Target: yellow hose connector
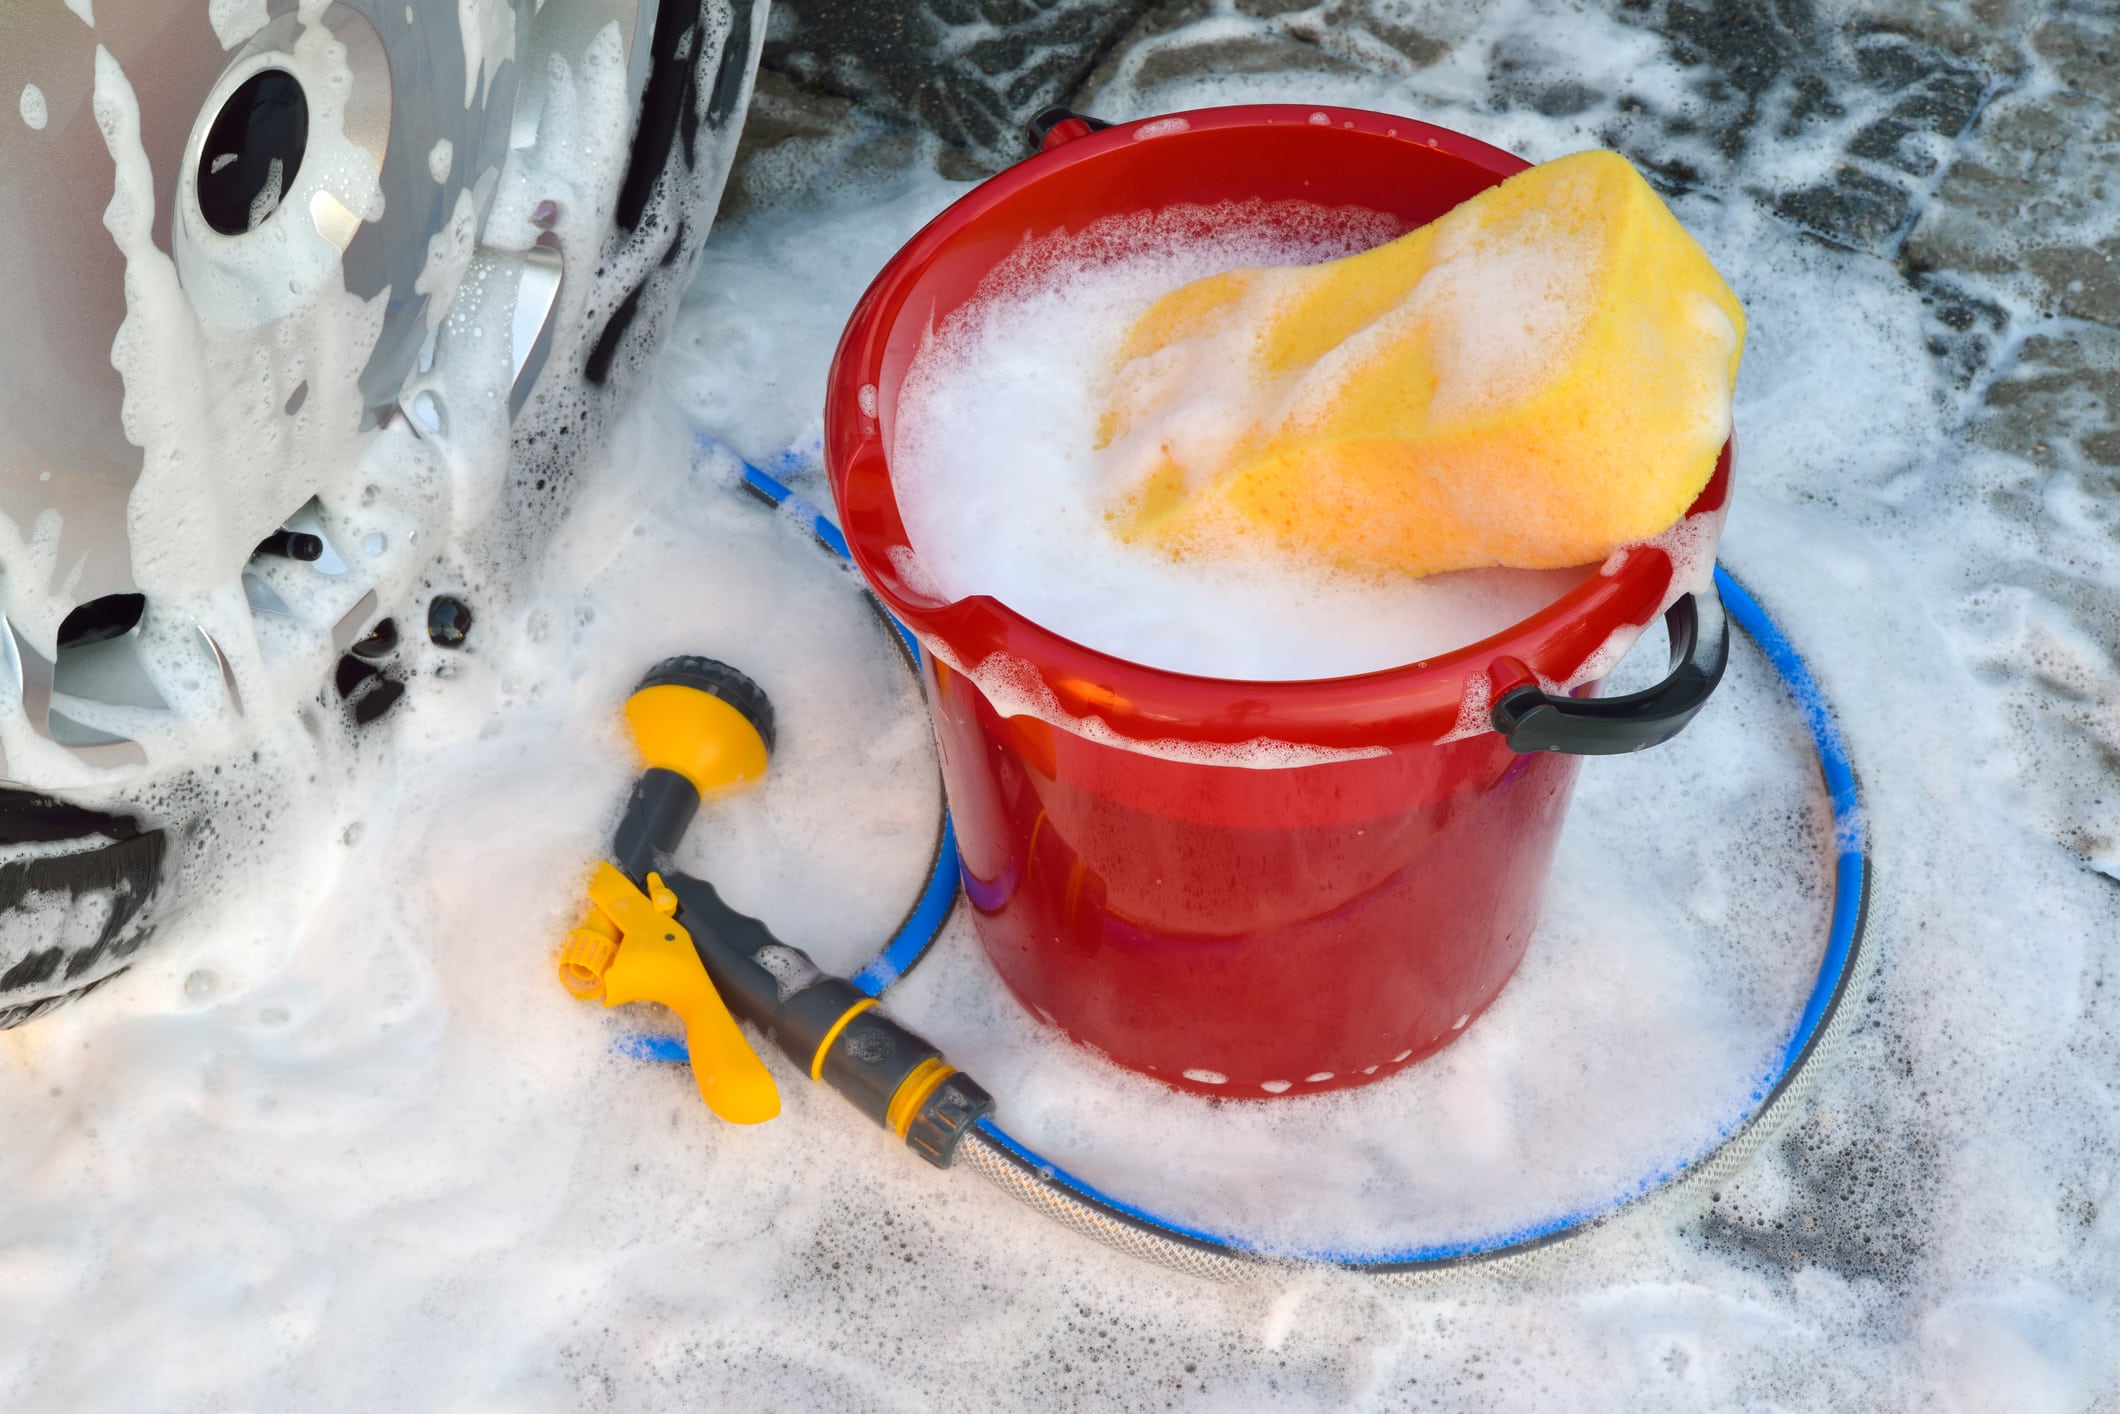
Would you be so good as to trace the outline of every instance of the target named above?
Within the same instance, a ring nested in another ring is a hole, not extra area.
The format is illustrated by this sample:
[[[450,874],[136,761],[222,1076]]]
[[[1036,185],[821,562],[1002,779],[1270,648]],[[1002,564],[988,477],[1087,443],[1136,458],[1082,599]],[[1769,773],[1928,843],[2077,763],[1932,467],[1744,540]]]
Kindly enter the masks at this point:
[[[926,1102],[942,1084],[959,1071],[936,1055],[924,1061],[907,1076],[893,1096],[886,1113],[886,1126],[896,1136],[904,1138],[913,1120]]]

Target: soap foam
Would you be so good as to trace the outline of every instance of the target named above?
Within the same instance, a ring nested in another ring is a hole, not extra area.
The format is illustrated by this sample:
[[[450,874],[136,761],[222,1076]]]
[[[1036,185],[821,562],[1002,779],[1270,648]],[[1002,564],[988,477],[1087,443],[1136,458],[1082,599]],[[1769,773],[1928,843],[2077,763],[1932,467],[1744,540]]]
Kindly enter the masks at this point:
[[[995,652],[974,664],[966,664],[943,641],[923,636],[923,650],[971,681],[999,717],[1030,717],[1098,743],[1173,762],[1244,769],[1271,770],[1375,758],[1389,754],[1385,746],[1327,747],[1261,736],[1231,743],[1193,741],[1182,738],[1138,738],[1120,734],[1099,716],[1067,713],[1036,664],[1007,652]]]
[[[1563,365],[1595,306],[1597,266],[1582,250],[1582,244],[1545,213],[1533,212],[1500,233],[1446,224],[1438,233],[1434,263],[1402,310],[1385,322],[1390,340],[1401,337],[1403,326],[1417,322],[1427,325],[1436,380],[1429,413],[1437,423],[1468,422],[1497,407],[1520,401]]]
[[[986,593],[1064,637],[1133,661],[1180,672],[1258,681],[1326,678],[1384,669],[1436,656],[1501,631],[1564,594],[1589,571],[1477,570],[1390,582],[1263,557],[1194,556],[1181,560],[1115,537],[1106,512],[1130,480],[1095,450],[1098,421],[1123,333],[1155,298],[1191,280],[1237,267],[1307,265],[1372,247],[1398,233],[1390,218],[1357,209],[1253,201],[1109,219],[1027,244],[995,270],[975,302],[952,314],[924,343],[901,388],[892,425],[892,483],[925,579],[951,598]],[[1177,408],[1196,447],[1244,426],[1243,389],[1187,386]]]
[[[721,228],[656,370],[662,390],[586,478],[567,533],[510,594],[485,597],[472,653],[423,653],[405,703],[364,736],[312,701],[276,725],[254,762],[168,808],[220,835],[207,901],[104,989],[0,1038],[0,1318],[0,1387],[10,1408],[1161,1408],[1960,1409],[2068,1414],[2112,1405],[2120,1274],[2118,889],[2053,842],[2114,832],[2112,774],[2097,753],[2120,682],[2091,618],[2120,571],[2110,530],[2021,516],[2022,493],[2094,494],[2095,462],[2045,466],[1970,443],[1925,346],[1921,296],[1890,263],[1813,242],[1729,184],[1675,203],[1758,315],[1738,401],[1746,435],[1729,559],[1791,635],[1842,714],[1880,860],[1868,934],[1880,963],[1842,1052],[1793,1128],[1690,1208],[1604,1226],[1527,1272],[1454,1271],[1433,1291],[1386,1291],[1344,1272],[1287,1272],[1254,1289],[1218,1289],[1101,1248],[960,1172],[941,1174],[777,1056],[785,1114],[752,1130],[712,1122],[685,1073],[612,1056],[612,1038],[655,1019],[573,1002],[548,966],[631,775],[612,718],[634,675],[664,652],[713,652],[758,677],[782,709],[780,750],[760,791],[709,807],[682,859],[831,970],[850,971],[897,921],[933,845],[934,765],[916,694],[862,599],[805,538],[684,463],[681,405],[757,460],[818,445],[822,379],[840,326],[878,265],[966,186],[916,172],[783,202]],[[1817,809],[1792,720],[1740,644],[1729,691],[1666,748],[1585,767],[1527,970],[1439,1061],[1365,1095],[1234,1103],[1163,1097],[1122,1130],[1136,1085],[1042,1034],[990,980],[964,921],[888,1000],[998,1091],[1004,1120],[1153,1209],[1183,1203],[1218,1225],[1244,1215],[1163,1182],[1162,1149],[1242,1200],[1245,1180],[1294,1197],[1270,1236],[1408,1236],[1415,1135],[1336,1188],[1333,1161],[1210,1133],[1224,1119],[1341,1134],[1333,1107],[1422,1090],[1451,1121],[1443,1157],[1510,1155],[1573,1090],[1537,1058],[1555,1043],[1595,1056],[1596,1009],[1563,998],[1570,964],[1631,1018],[1690,1024],[1711,1056],[1752,1046],[1816,936]],[[1507,0],[1483,10],[1390,6],[1471,40],[1410,76],[1212,71],[1146,97],[1107,88],[1093,107],[1112,117],[1217,101],[1343,102],[1424,115],[1536,156],[1578,149],[1614,106],[1559,119],[1496,101],[1491,57],[1503,42],[1563,46],[1592,90],[1682,112],[1693,91],[1651,33],[1608,15]],[[2060,407],[2042,427],[2062,445],[2102,425],[2093,410]],[[2043,754],[2031,726],[2068,713],[2088,732]],[[1221,10],[1171,43],[1269,22]],[[1613,691],[1660,675],[1644,653],[1614,672]],[[1829,144],[1776,142],[1773,156],[1830,163]],[[2037,308],[2008,305],[2012,331],[2040,327]],[[814,464],[785,472],[822,505]],[[1079,1069],[1045,1074],[1036,1046]],[[2035,50],[2026,87],[2054,82]]]

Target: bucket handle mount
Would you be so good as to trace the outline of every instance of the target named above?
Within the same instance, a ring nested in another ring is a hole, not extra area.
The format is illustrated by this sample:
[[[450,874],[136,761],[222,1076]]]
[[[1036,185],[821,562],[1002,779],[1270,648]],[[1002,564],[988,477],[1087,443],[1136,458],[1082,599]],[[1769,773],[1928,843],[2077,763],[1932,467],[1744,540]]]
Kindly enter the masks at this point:
[[[1079,113],[1060,105],[1051,105],[1037,112],[1026,124],[1025,134],[1031,156],[1052,150],[1070,141],[1110,127],[1110,122]]]
[[[1700,710],[1721,680],[1730,654],[1727,621],[1719,596],[1712,584],[1700,592],[1681,595],[1664,614],[1671,655],[1671,670],[1664,681],[1644,691],[1603,699],[1549,695],[1534,686],[1520,686],[1503,694],[1493,707],[1490,721],[1515,753],[1542,751],[1579,755],[1625,754],[1658,745],[1676,735]]]

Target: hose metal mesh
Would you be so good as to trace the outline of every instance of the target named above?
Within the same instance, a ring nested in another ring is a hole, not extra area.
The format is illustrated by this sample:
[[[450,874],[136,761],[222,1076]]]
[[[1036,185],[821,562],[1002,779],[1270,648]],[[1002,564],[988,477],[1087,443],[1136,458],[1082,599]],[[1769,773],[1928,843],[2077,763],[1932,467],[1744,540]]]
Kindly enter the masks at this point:
[[[1285,1269],[1285,1265],[1245,1254],[1181,1241],[1141,1222],[1108,1211],[1085,1200],[1066,1187],[1018,1164],[1004,1149],[975,1129],[961,1142],[956,1159],[1044,1217],[1132,1257],[1146,1260],[1182,1273],[1219,1282],[1255,1281]]]

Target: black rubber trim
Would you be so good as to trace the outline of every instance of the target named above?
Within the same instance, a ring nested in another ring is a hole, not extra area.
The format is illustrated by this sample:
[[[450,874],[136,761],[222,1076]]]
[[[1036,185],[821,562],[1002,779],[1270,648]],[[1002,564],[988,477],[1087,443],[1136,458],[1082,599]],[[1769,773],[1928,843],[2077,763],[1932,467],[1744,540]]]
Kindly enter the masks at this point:
[[[72,990],[22,1003],[0,1006],[0,1032],[33,1020],[61,1006],[77,1000],[118,977],[128,970],[129,964]],[[143,932],[142,943],[147,938]]]
[[[701,115],[698,97],[698,64],[694,61],[685,64],[685,81],[681,101],[679,120],[679,148],[685,168],[689,171],[696,169],[698,137],[701,124]]]
[[[601,386],[607,382],[621,340],[637,314],[645,287],[645,282],[631,291],[615,310],[593,346],[584,366],[584,377],[591,384]]]
[[[0,845],[35,842],[44,843],[101,835],[115,842],[131,839],[142,833],[138,822],[128,817],[101,812],[26,791],[0,788]]]
[[[735,115],[750,71],[751,46],[754,6],[747,0],[731,0],[733,12],[731,29],[726,37],[703,118],[709,127],[719,128]]]
[[[38,856],[0,864],[0,921],[15,913],[35,894],[64,894],[76,905],[86,896],[109,895],[109,911],[92,942],[75,948],[55,943],[24,953],[0,975],[0,1027],[16,1024],[84,991],[98,979],[78,982],[107,957],[128,958],[149,940],[154,929],[130,927],[159,887],[167,853],[166,835],[159,828],[77,853]],[[51,994],[14,1000],[9,994],[60,984]]]
[[[696,0],[663,0],[658,6],[650,53],[650,68],[627,170],[621,186],[614,219],[621,231],[636,230],[655,185],[667,165],[690,94],[695,61],[679,57],[686,34],[700,28],[701,9]]]

